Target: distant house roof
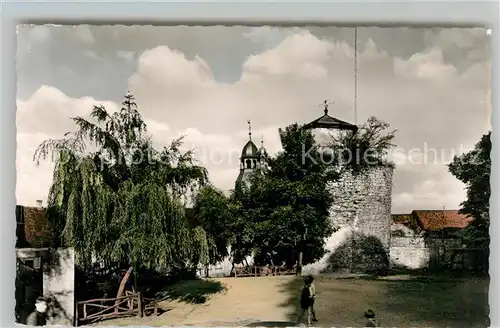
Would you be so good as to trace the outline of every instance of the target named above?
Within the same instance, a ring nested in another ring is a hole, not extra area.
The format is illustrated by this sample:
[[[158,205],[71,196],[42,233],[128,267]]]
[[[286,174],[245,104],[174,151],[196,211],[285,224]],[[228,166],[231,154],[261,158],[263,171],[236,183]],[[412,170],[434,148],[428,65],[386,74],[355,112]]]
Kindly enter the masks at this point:
[[[393,222],[405,225],[418,233],[422,231],[437,231],[448,228],[462,229],[467,227],[472,220],[473,219],[466,215],[460,214],[458,210],[415,210],[410,214],[396,214],[392,215]]]
[[[16,247],[43,247],[51,237],[52,231],[50,224],[46,216],[46,209],[41,207],[33,207],[17,205],[16,208],[16,220],[18,228],[16,232],[17,238]]]
[[[419,224],[415,217],[411,214],[392,214],[392,219],[395,224],[401,224],[409,228],[418,234],[418,233],[422,232],[422,229]]]
[[[467,227],[472,220],[473,219],[466,215],[460,214],[458,210],[413,210],[412,215],[416,217],[419,223],[423,230],[430,231],[436,231],[441,230],[447,228],[451,228],[462,229]]]

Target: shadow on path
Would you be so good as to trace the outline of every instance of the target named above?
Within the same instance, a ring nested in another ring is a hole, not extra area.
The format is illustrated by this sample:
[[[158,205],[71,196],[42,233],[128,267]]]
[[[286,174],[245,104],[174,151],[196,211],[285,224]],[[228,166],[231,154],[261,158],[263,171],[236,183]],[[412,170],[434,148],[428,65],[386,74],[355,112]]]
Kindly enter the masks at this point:
[[[157,293],[157,296],[163,300],[180,301],[187,303],[191,303],[200,304],[205,303],[210,295],[219,293],[225,291],[226,289],[221,282],[211,280],[193,279],[178,282],[168,287]]]
[[[479,279],[470,279],[459,281],[436,281],[421,279],[392,282],[387,284],[384,295],[382,295],[386,300],[380,310],[388,313],[396,318],[404,316],[411,322],[425,321],[434,327],[455,327],[459,328],[478,327],[490,327],[488,294],[489,284],[487,280]]]
[[[364,322],[363,311],[369,308],[373,309],[383,326],[402,327],[426,327],[443,328],[452,327],[465,328],[471,327],[478,328],[488,327],[490,323],[489,316],[488,293],[489,283],[487,279],[471,278],[458,280],[444,279],[435,279],[418,277],[413,279],[409,277],[406,281],[396,280],[377,280],[373,277],[361,279],[338,279],[334,277],[325,275],[315,277],[315,282],[317,293],[315,308],[319,320],[318,325],[323,327],[330,326],[362,326]],[[281,290],[285,300],[280,306],[288,311],[287,316],[293,322],[298,316],[300,292],[303,282],[299,277],[286,283]]]

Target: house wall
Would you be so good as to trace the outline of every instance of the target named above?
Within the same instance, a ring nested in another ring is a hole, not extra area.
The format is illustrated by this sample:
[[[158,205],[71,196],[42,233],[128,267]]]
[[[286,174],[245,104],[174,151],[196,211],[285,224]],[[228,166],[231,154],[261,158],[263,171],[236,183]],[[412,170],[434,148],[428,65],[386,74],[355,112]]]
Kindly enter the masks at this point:
[[[388,253],[390,245],[392,216],[391,215],[392,185],[393,167],[379,166],[371,168],[367,171],[358,175],[354,175],[350,172],[345,172],[339,181],[332,183],[329,187],[334,203],[330,211],[330,218],[333,224],[339,226],[348,226],[356,229],[365,235],[377,237]]]
[[[436,268],[442,265],[447,265],[451,264],[453,250],[461,247],[461,242],[457,239],[426,238],[423,236],[412,236],[398,237],[392,236],[391,240],[390,255],[390,259],[393,266],[411,269]]]
[[[52,307],[53,312],[47,324],[56,325],[73,325],[75,302],[75,255],[73,249],[51,249],[48,261],[44,266],[44,273],[43,277],[44,289],[44,296],[54,301],[56,306]]]
[[[391,238],[390,257],[391,265],[411,269],[418,269],[427,267],[430,260],[430,248],[426,247],[424,237],[393,237]]]
[[[74,249],[69,249],[25,248],[16,249],[16,255],[18,259],[34,259],[41,262],[43,274],[43,296],[47,298],[50,304],[48,314],[47,324],[52,325],[73,325],[75,300],[74,295],[75,277],[74,254]]]

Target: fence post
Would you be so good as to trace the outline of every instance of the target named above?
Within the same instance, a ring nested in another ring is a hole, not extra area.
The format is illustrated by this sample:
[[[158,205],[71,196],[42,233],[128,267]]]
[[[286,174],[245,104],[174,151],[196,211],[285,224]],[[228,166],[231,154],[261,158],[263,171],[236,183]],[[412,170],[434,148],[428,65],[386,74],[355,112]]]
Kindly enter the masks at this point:
[[[138,302],[138,315],[139,317],[143,317],[143,302],[142,295],[139,291],[137,294]]]
[[[78,326],[79,314],[79,308],[78,303],[76,303],[75,312],[74,326],[76,327]]]

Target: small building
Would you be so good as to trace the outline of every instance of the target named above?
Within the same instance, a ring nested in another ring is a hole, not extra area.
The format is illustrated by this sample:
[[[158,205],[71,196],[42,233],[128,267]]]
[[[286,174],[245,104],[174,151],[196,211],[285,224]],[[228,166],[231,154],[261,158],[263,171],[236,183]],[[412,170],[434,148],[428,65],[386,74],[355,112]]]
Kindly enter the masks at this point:
[[[16,322],[24,324],[28,315],[33,311],[36,298],[42,296],[48,300],[49,306],[47,325],[73,325],[75,300],[74,290],[75,286],[75,278],[74,251],[70,248],[51,248],[54,237],[54,232],[50,225],[41,201],[37,201],[37,206],[16,206],[16,268],[15,294],[16,300],[15,314]]]
[[[452,238],[456,237],[457,232],[467,227],[473,219],[465,214],[460,214],[458,210],[415,210],[408,214],[393,214],[392,216],[393,220],[392,235],[398,235],[397,231],[400,231],[396,228],[403,226],[411,230],[414,235],[421,235],[425,233],[428,237],[439,238]]]
[[[411,269],[437,269],[441,268],[462,269],[472,269],[484,265],[480,255],[485,252],[466,248],[459,237],[459,233],[471,223],[472,218],[461,213],[457,210],[415,210],[408,214],[392,214],[390,257],[393,266]],[[471,261],[470,256],[475,257],[478,261]]]

